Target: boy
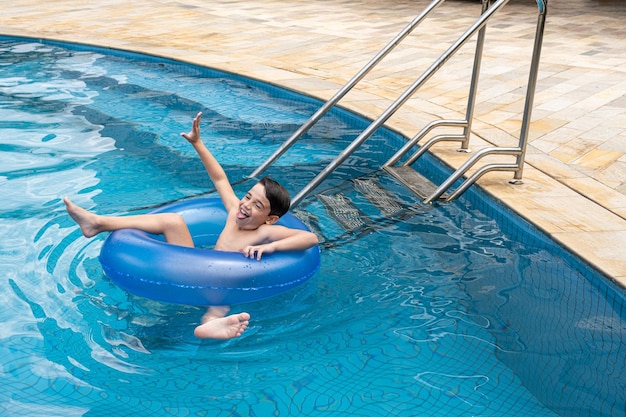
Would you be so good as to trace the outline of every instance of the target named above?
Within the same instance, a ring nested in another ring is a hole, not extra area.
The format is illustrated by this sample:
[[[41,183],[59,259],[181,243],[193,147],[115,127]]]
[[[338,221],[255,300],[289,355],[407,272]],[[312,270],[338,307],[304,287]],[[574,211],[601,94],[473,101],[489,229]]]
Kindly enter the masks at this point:
[[[221,166],[204,144],[200,137],[200,122],[202,113],[198,113],[192,122],[192,131],[181,134],[195,149],[219,194],[227,213],[226,224],[215,245],[215,250],[241,252],[245,256],[259,260],[262,255],[278,251],[302,250],[310,248],[318,243],[316,235],[310,232],[292,229],[274,224],[290,207],[290,198],[287,191],[275,181],[265,177],[252,187],[241,200],[236,195]],[[150,233],[164,235],[168,243],[182,246],[193,247],[192,237],[182,217],[174,213],[147,214],[121,217],[96,215],[76,205],[65,196],[66,211],[80,227],[84,237],[92,237],[102,232],[108,232],[127,228],[138,229]],[[200,324],[194,331],[195,336],[201,338],[229,339],[240,336],[249,324],[250,315],[245,312],[226,316],[229,310],[228,306],[211,306],[203,316]]]

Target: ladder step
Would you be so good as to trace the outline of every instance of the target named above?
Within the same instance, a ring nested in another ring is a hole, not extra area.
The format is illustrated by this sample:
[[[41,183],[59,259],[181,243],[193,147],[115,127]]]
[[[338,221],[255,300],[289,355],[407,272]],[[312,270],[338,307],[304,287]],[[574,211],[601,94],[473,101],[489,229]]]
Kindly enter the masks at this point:
[[[355,189],[365,196],[367,200],[380,210],[385,217],[393,216],[403,210],[403,206],[393,194],[380,186],[378,182],[372,179],[361,179],[355,178],[353,181],[355,185]]]
[[[430,196],[436,191],[437,187],[429,180],[410,167],[406,166],[389,167],[389,166],[384,168],[388,173],[422,199],[424,199]],[[447,198],[446,193],[439,198],[443,199]]]
[[[322,231],[319,223],[319,219],[316,215],[305,210],[298,209],[296,208],[291,211],[293,215],[303,222],[318,238],[319,244],[325,243],[326,239]]]
[[[363,219],[364,214],[355,206],[353,205],[351,201],[340,194],[331,195],[319,194],[318,197],[324,205],[331,216],[347,231],[353,231],[365,225],[366,223]]]

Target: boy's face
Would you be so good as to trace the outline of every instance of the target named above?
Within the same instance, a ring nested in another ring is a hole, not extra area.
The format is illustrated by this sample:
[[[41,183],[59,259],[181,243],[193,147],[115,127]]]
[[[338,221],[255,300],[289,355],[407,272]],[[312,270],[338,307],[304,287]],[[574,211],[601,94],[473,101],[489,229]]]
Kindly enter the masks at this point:
[[[255,230],[263,224],[272,224],[278,220],[278,216],[269,214],[271,210],[270,204],[265,193],[265,187],[258,183],[240,200],[239,209],[236,219],[239,228],[246,230]]]

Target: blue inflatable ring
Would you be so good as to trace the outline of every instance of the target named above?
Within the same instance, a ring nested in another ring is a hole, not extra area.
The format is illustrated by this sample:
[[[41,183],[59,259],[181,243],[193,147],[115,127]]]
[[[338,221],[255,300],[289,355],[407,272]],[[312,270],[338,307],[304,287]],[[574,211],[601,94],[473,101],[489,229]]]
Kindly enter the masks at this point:
[[[264,255],[261,260],[249,259],[240,253],[219,251],[204,248],[214,245],[225,223],[227,214],[219,198],[206,198],[177,203],[162,207],[151,213],[173,212],[181,215],[188,226],[196,247],[190,248],[167,244],[162,237],[132,229],[119,230],[110,234],[102,247],[99,259],[105,273],[116,284],[131,293],[155,300],[192,305],[232,305],[261,300],[283,293],[303,283],[318,271],[320,261],[320,250],[317,245],[304,251],[280,252]],[[287,212],[277,223],[287,227],[308,230],[300,220]]]

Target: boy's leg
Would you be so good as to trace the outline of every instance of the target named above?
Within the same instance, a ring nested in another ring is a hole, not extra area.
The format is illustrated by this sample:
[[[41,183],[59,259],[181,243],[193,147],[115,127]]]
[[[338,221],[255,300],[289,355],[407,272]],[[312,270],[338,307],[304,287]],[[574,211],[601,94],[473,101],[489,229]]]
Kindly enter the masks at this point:
[[[241,335],[247,327],[249,323],[250,315],[245,312],[230,315],[226,316],[229,310],[228,306],[220,306],[216,307],[209,307],[207,311],[203,316],[201,320],[201,325],[197,326],[194,331],[194,335],[199,338],[225,339],[229,339],[237,337]]]
[[[63,200],[66,205],[66,209],[68,213],[81,228],[82,233],[86,237],[92,237],[102,232],[108,232],[123,229],[136,229],[155,234],[163,234],[167,242],[175,245],[193,247],[193,241],[189,231],[182,217],[174,213],[147,214],[132,216],[101,216],[90,212],[78,206],[65,197]]]
[[[101,216],[90,212],[78,206],[66,197],[62,200],[66,203],[66,209],[68,213],[80,227],[84,236],[91,237],[105,231],[113,231],[127,228],[136,229],[155,234],[163,234],[168,243],[189,247],[193,247],[193,241],[188,229],[181,216],[174,213],[166,213],[129,216]],[[197,326],[193,334],[200,338],[228,339],[240,336],[247,327],[250,315],[244,312],[226,316],[230,307],[222,307],[210,307],[202,318],[201,325]]]

